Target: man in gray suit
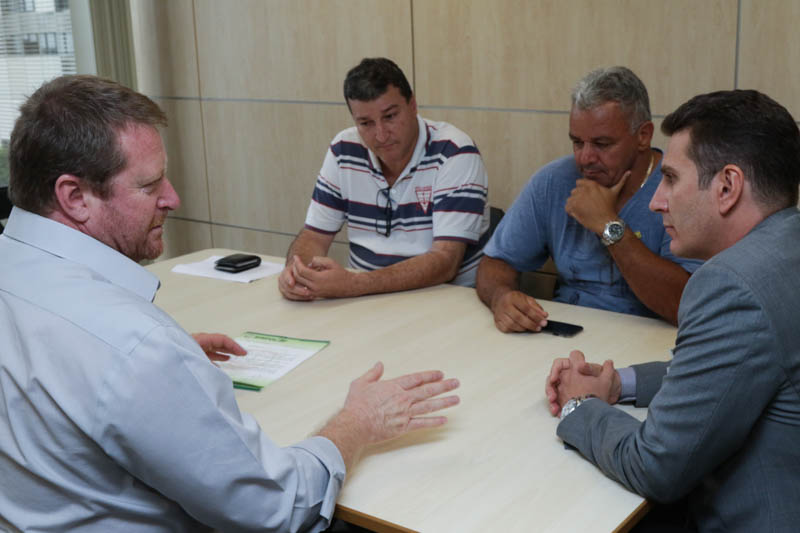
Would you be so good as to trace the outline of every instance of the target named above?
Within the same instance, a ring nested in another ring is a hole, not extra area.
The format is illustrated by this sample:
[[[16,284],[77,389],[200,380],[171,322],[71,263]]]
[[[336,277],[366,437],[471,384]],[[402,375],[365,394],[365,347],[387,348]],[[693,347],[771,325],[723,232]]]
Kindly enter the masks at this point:
[[[717,92],[694,97],[665,118],[661,130],[671,137],[663,165],[663,178],[649,206],[662,215],[673,254],[709,260],[692,275],[683,293],[678,316],[679,328],[671,363],[650,363],[616,371],[611,360],[600,365],[586,363],[580,351],[555,361],[545,387],[552,413],[562,416],[556,433],[609,476],[633,491],[659,503],[686,499],[685,528],[702,531],[797,531],[800,521],[800,223],[797,205],[800,180],[800,131],[787,110],[760,92],[739,90]],[[650,408],[644,423],[609,405],[623,399]]]

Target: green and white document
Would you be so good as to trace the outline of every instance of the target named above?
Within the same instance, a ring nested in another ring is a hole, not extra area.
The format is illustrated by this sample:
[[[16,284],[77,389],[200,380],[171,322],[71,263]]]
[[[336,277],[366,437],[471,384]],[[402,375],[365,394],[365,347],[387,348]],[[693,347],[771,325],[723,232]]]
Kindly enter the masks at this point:
[[[281,377],[328,345],[331,341],[302,339],[254,332],[246,332],[235,339],[248,353],[244,356],[231,356],[228,361],[218,362],[218,366],[232,378],[235,387],[244,389],[259,390]]]

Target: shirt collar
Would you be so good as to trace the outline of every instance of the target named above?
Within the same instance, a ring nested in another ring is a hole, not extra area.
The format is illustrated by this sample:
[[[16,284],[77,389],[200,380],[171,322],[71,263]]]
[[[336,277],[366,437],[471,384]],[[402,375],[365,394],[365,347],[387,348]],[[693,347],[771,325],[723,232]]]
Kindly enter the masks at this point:
[[[9,238],[19,241],[66,260],[82,265],[99,274],[112,283],[131,291],[143,298],[152,302],[160,284],[158,278],[130,259],[117,251],[88,235],[51,219],[30,212],[14,206],[3,234]]]

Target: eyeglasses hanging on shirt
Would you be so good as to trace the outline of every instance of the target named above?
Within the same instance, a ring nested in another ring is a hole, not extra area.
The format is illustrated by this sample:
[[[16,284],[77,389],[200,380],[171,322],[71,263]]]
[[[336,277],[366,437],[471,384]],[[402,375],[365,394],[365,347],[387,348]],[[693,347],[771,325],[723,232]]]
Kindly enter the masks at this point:
[[[383,219],[375,218],[375,229],[378,234],[383,235],[388,238],[391,234],[392,220],[392,208],[391,187],[387,187],[378,190],[375,203],[378,208],[382,210],[383,214]],[[381,205],[385,202],[384,206]]]

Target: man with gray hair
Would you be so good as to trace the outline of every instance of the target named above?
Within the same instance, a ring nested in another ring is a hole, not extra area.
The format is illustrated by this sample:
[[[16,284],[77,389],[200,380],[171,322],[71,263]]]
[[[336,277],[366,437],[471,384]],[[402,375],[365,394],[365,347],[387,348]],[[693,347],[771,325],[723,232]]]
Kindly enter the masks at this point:
[[[539,331],[547,324],[548,315],[534,298],[519,291],[519,273],[539,269],[551,255],[559,272],[555,301],[645,316],[658,316],[675,325],[680,297],[691,272],[700,265],[698,261],[678,259],[669,252],[670,239],[657,215],[647,208],[661,178],[662,151],[650,147],[654,127],[651,117],[647,90],[639,78],[626,67],[596,69],[579,81],[572,93],[569,132],[574,154],[551,162],[534,174],[501,222],[486,247],[477,274],[477,295],[492,310],[497,328],[504,332]]]

